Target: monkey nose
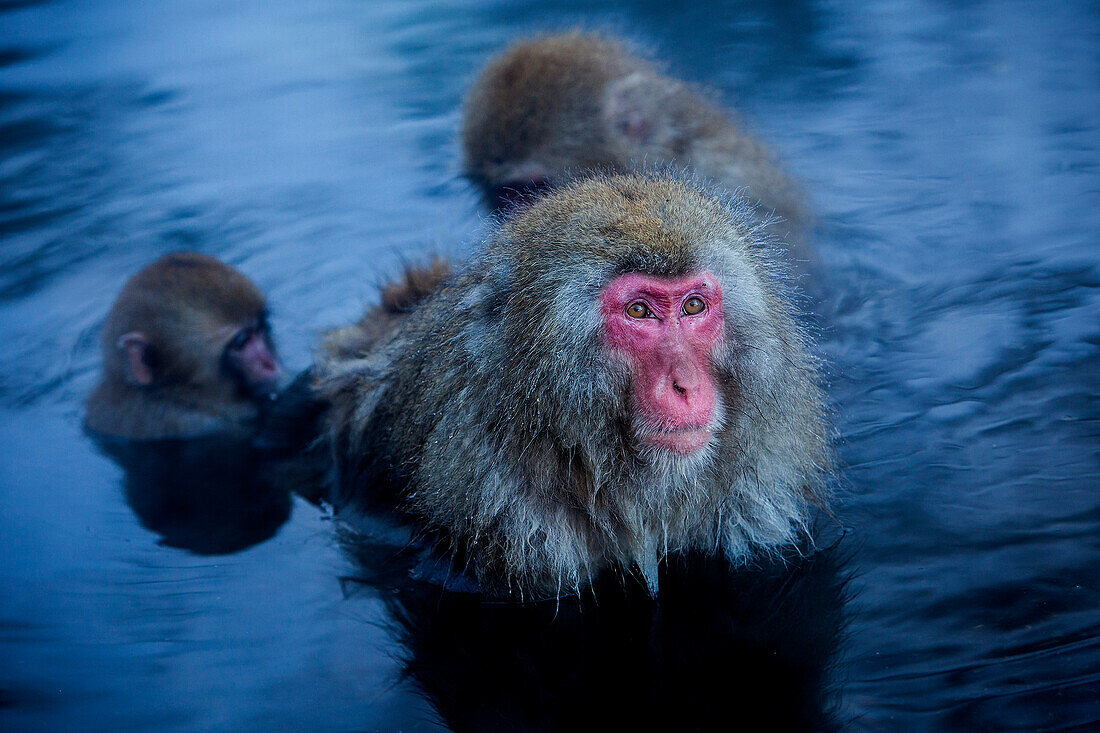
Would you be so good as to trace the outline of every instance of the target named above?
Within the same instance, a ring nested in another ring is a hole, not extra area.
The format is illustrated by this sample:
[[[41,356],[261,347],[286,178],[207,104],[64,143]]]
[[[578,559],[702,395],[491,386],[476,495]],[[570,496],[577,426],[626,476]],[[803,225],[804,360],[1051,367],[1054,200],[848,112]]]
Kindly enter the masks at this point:
[[[659,409],[670,423],[681,425],[700,425],[708,423],[712,418],[714,403],[714,393],[706,374],[698,364],[686,360],[672,363],[662,382],[663,388],[659,386],[654,396],[657,404],[662,405]]]
[[[278,382],[282,375],[282,367],[277,357],[262,336],[255,335],[249,341],[243,350],[240,361],[240,366],[247,382],[254,385],[263,390],[273,388]]]
[[[700,386],[700,378],[697,370],[691,366],[675,365],[670,373],[671,380],[674,391],[688,401],[698,393]]]

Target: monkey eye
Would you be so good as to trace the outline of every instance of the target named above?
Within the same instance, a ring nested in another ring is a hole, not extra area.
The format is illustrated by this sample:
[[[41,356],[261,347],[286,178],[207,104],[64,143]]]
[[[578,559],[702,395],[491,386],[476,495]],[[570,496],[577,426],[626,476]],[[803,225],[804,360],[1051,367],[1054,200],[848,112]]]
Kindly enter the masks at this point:
[[[706,306],[704,301],[698,297],[692,297],[685,302],[683,306],[683,313],[687,315],[695,315],[705,310]]]
[[[629,317],[641,319],[652,316],[652,314],[648,307],[643,302],[634,302],[627,307],[626,312]]]
[[[250,326],[241,329],[231,338],[226,347],[232,350],[241,350],[246,346],[256,331],[255,327]]]

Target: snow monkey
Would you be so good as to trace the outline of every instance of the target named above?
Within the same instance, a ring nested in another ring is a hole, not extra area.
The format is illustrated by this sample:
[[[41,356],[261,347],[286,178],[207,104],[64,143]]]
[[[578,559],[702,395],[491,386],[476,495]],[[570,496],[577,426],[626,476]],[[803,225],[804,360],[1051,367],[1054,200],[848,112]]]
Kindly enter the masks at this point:
[[[134,275],[124,287],[107,318],[103,331],[103,380],[87,401],[86,427],[95,434],[134,440],[201,437],[216,434],[245,435],[254,429],[261,405],[276,392],[282,371],[273,344],[264,296],[246,276],[215,259],[198,253],[181,252],[165,256]]]
[[[760,204],[756,218],[780,217],[768,230],[796,245],[808,222],[798,186],[779,169],[772,151],[744,131],[729,111],[708,100],[702,91],[666,75],[655,65],[631,53],[621,42],[604,36],[575,32],[521,41],[490,62],[473,84],[465,103],[462,139],[465,172],[483,191],[493,208],[505,208],[531,191],[554,185],[566,172],[579,173],[585,170],[628,171],[636,166],[670,164],[688,168],[730,190],[743,189],[746,200]]]
[[[831,447],[817,370],[771,252],[763,243],[746,204],[708,191],[686,177],[660,173],[600,174],[570,182],[524,204],[500,223],[480,252],[422,300],[387,333],[354,356],[330,362],[319,376],[320,392],[330,405],[326,430],[335,466],[337,506],[393,507],[439,549],[475,573],[484,588],[528,597],[577,591],[607,567],[640,574],[655,589],[658,563],[678,550],[722,554],[736,563],[802,541],[813,506],[824,506],[823,478],[830,465]]]

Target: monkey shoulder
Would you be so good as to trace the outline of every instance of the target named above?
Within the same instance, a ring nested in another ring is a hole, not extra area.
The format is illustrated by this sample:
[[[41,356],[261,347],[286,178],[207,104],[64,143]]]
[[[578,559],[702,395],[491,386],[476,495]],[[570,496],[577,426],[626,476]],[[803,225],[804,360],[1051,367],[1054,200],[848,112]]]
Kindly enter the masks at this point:
[[[129,441],[152,441],[170,438],[191,439],[219,436],[234,438],[246,437],[255,432],[261,409],[250,401],[244,400],[205,405],[178,401],[169,396],[163,399],[142,394],[132,389],[113,389],[108,385],[102,385],[87,399],[84,423],[85,430],[91,434]]]

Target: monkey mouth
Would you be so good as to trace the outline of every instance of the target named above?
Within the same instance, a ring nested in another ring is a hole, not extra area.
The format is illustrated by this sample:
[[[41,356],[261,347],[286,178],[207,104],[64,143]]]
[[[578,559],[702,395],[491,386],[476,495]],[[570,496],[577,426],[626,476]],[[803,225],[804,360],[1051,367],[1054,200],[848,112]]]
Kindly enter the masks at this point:
[[[713,431],[706,427],[688,427],[669,430],[648,430],[641,436],[644,443],[650,446],[681,455],[688,455],[700,450],[709,444],[713,436]]]

